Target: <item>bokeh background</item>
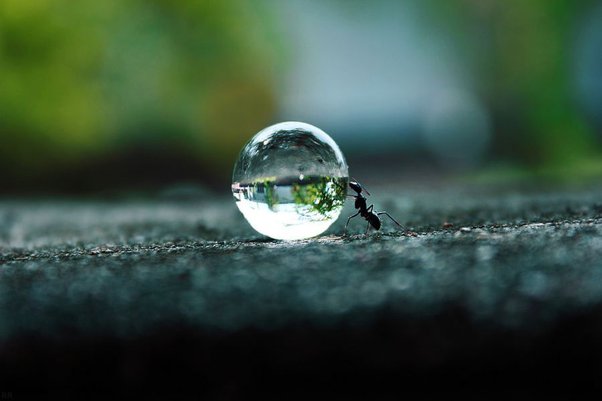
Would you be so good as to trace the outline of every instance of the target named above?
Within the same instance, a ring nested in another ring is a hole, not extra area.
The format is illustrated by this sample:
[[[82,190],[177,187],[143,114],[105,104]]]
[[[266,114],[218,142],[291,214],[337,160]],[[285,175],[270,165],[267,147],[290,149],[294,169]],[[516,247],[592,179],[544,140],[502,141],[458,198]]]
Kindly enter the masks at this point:
[[[348,1],[270,0],[1,0],[0,5],[0,193],[95,193],[116,190],[147,190],[184,183],[212,186],[228,192],[232,166],[242,145],[261,128],[280,121],[300,119],[328,131],[346,154],[353,174],[383,171],[388,177],[465,175],[488,177],[543,175],[571,180],[602,175],[602,0],[405,0]]]

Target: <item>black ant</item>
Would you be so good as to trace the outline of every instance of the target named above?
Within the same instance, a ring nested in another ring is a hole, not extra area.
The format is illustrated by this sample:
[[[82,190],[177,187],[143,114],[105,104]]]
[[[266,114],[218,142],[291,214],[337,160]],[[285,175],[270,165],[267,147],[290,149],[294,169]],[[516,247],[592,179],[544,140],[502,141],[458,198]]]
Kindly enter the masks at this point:
[[[369,192],[359,184],[356,180],[349,181],[349,187],[358,195],[348,194],[348,196],[355,198],[355,209],[359,209],[357,213],[349,217],[345,226],[345,232],[351,219],[359,215],[368,221],[366,233],[368,231],[371,225],[375,230],[379,230],[381,226],[381,222],[380,215],[385,215],[391,219],[396,225],[403,229],[403,226],[385,211],[375,212],[374,209],[374,205],[367,206],[367,198],[361,193],[364,192],[369,196],[371,196]]]

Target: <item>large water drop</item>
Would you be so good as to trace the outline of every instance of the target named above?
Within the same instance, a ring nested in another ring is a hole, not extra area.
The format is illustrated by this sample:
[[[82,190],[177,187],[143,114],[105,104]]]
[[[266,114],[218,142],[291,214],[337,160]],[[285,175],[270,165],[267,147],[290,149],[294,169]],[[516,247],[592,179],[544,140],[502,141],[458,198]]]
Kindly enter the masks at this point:
[[[317,127],[302,122],[283,122],[266,128],[259,132],[244,146],[234,167],[232,189],[238,208],[252,227],[260,233],[276,239],[291,240],[302,239],[316,236],[322,233],[338,218],[345,202],[348,182],[348,167],[341,151],[333,139]]]

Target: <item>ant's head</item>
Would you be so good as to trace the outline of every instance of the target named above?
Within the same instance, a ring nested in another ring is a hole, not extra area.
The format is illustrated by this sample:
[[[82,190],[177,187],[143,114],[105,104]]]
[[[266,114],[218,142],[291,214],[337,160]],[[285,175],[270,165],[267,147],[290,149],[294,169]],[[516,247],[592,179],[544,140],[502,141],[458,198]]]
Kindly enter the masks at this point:
[[[362,192],[362,188],[360,184],[358,182],[354,181],[350,181],[349,183],[349,187],[354,191],[359,194]]]

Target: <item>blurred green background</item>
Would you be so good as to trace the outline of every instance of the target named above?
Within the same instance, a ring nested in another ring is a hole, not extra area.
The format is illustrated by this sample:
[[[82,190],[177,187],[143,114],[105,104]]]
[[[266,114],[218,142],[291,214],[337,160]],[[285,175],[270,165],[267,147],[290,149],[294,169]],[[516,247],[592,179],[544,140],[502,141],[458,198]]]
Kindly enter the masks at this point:
[[[602,128],[602,1],[588,0],[425,0],[392,1],[215,0],[1,0],[0,5],[0,189],[1,193],[78,192],[155,188],[188,181],[227,189],[232,166],[242,145],[261,128],[280,121],[301,120],[322,128],[338,142],[355,172],[367,165],[376,170],[386,164],[388,174],[427,170],[441,175],[474,173],[489,176],[546,172],[570,179],[602,173],[600,143]]]

